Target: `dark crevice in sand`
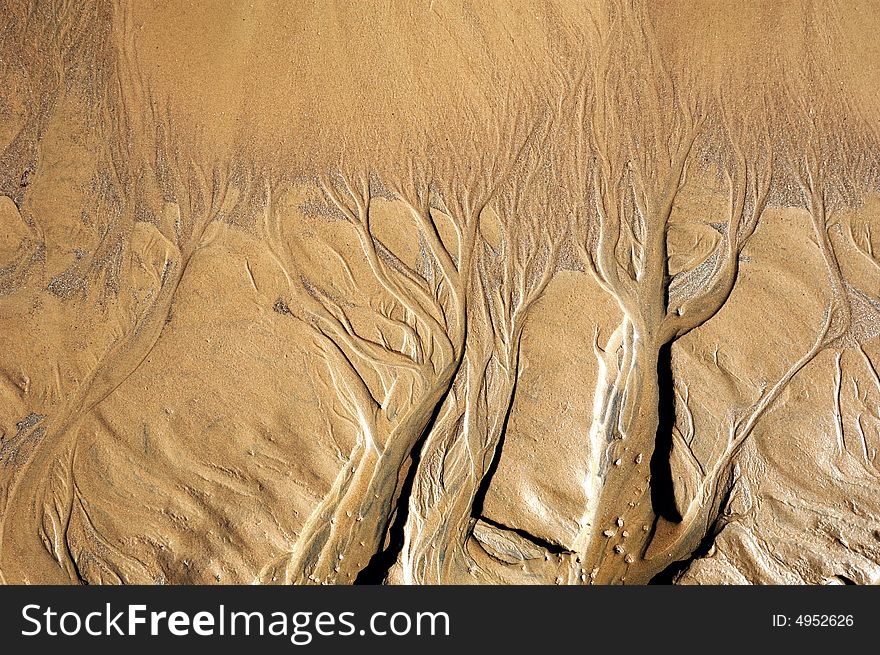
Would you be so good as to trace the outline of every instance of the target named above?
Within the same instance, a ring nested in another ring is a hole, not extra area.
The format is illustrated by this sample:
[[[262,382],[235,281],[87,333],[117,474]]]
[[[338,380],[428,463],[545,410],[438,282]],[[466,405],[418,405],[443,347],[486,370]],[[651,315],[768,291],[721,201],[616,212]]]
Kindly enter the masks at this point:
[[[501,427],[497,445],[493,454],[492,460],[475,493],[472,508],[472,517],[484,520],[487,520],[483,515],[485,499],[491,484],[493,478],[498,468],[504,446],[508,426],[516,394],[519,377],[518,369],[513,382],[513,387],[510,392],[509,401]],[[517,357],[517,370],[519,365]]]
[[[444,402],[442,401],[436,404],[430,419],[410,454],[410,461],[396,506],[391,513],[392,520],[388,529],[386,541],[387,546],[374,554],[368,563],[358,574],[355,579],[354,584],[383,584],[403,549],[405,536],[404,531],[409,513],[409,503],[421,457],[421,451],[432,429],[436,422]]]
[[[657,366],[659,397],[657,434],[654,452],[650,461],[651,479],[651,500],[655,514],[673,522],[681,522],[682,516],[676,507],[670,458],[673,444],[672,435],[676,422],[674,382],[671,353],[672,343],[660,347]]]
[[[488,518],[481,516],[479,520],[499,530],[513,533],[554,555],[569,555],[574,554],[574,551],[565,548],[557,544],[548,541],[525,530],[508,526]]]

